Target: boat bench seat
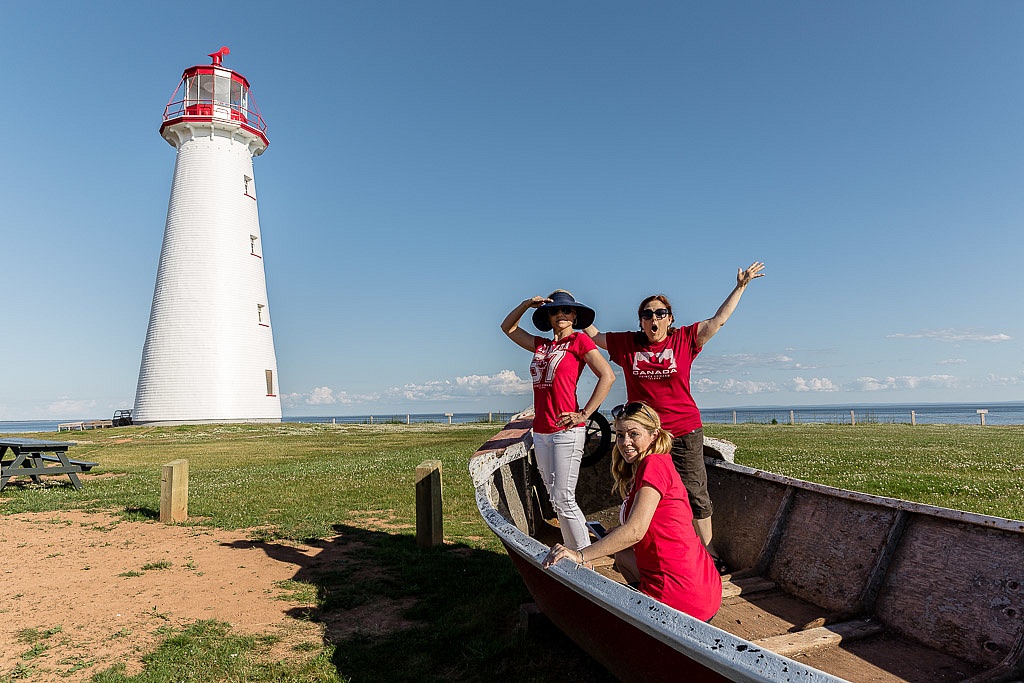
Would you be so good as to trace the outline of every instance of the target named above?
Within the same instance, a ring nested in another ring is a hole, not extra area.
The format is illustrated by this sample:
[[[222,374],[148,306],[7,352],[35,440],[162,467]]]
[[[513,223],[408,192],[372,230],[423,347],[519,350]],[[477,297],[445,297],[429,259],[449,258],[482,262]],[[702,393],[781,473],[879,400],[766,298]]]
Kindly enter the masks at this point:
[[[876,635],[884,631],[884,627],[877,622],[867,619],[860,619],[765,638],[753,641],[755,645],[784,656],[790,657],[823,647],[831,646]]]

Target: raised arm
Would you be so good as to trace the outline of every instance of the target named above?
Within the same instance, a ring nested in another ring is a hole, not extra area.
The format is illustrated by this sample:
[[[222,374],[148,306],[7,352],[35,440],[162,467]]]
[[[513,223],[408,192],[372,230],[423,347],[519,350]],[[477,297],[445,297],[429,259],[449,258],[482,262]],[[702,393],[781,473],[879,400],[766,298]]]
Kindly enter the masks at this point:
[[[567,558],[578,563],[591,562],[598,557],[609,556],[633,546],[643,538],[647,531],[662,495],[651,486],[643,485],[637,494],[626,523],[611,530],[607,535],[580,551],[567,548],[560,544],[554,545],[541,564],[545,569],[562,559]]]
[[[765,275],[763,262],[754,262],[747,270],[738,269],[737,276],[737,284],[721,305],[715,315],[708,319],[699,323],[697,330],[697,342],[701,347],[717,333],[730,317],[738,304],[747,285],[755,279]]]
[[[521,318],[527,310],[538,307],[545,303],[550,302],[551,299],[539,296],[535,296],[522,302],[507,315],[500,325],[502,330],[513,342],[530,352],[535,352],[534,336],[524,330],[519,326]]]
[[[607,351],[607,342],[605,333],[601,333],[593,324],[583,330],[595,343],[598,347]]]

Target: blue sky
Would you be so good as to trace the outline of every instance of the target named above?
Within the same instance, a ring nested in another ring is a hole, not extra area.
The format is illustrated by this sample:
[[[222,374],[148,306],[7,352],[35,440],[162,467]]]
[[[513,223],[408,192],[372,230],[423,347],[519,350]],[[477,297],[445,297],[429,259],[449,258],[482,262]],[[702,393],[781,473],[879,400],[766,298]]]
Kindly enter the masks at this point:
[[[1024,385],[1021,261],[1024,248],[1024,3],[927,2],[361,2],[204,4],[200,12],[153,3],[6,3],[0,11],[0,61],[6,69],[0,164],[0,244],[4,333],[0,338],[0,420],[103,417],[133,404],[176,152],[157,134],[164,107],[184,70],[227,44],[226,65],[248,77],[272,144],[255,163],[264,251],[285,415],[514,410],[529,404],[528,355],[505,338],[497,325],[508,311],[528,296],[566,287],[595,309],[601,330],[635,329],[638,300],[657,291],[671,297],[680,323],[711,317],[734,283],[737,267],[764,260],[767,276],[751,284],[731,322],[707,345],[694,367],[695,394],[700,407],[1022,400]],[[620,380],[607,405],[623,397]]]

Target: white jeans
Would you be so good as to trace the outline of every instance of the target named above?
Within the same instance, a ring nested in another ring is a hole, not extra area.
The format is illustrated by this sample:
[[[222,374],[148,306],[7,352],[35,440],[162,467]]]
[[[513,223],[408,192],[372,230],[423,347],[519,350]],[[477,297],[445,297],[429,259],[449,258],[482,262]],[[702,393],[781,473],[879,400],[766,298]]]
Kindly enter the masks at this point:
[[[590,545],[590,536],[586,524],[586,519],[575,500],[575,492],[586,434],[585,427],[577,427],[551,434],[534,434],[533,440],[538,469],[542,477],[554,510],[558,518],[564,544],[572,549],[580,549]]]

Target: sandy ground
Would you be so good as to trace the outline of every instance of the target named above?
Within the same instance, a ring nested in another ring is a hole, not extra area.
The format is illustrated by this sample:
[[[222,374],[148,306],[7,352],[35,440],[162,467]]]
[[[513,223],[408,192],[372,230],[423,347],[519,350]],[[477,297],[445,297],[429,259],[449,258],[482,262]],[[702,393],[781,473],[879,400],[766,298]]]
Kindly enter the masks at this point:
[[[5,646],[0,650],[0,679],[10,675],[26,681],[81,681],[119,662],[125,662],[129,674],[142,670],[141,658],[165,638],[156,632],[162,627],[181,627],[198,619],[214,619],[230,623],[235,633],[276,635],[282,639],[275,647],[275,656],[296,657],[295,646],[304,643],[323,644],[324,624],[293,618],[305,605],[283,598],[293,594],[279,584],[330,559],[322,554],[346,552],[336,538],[314,546],[275,543],[273,554],[266,545],[247,541],[244,533],[142,522],[130,522],[111,515],[70,511],[0,516],[0,628]]]

